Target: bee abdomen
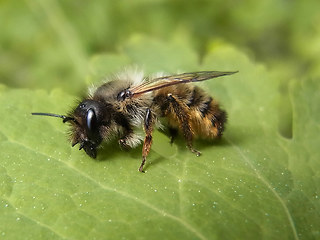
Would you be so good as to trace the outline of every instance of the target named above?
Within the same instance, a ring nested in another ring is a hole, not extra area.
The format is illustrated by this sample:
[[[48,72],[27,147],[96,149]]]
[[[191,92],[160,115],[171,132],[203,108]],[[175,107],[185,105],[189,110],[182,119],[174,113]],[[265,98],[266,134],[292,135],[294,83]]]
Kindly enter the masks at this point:
[[[213,99],[210,96],[209,99],[206,101],[201,105],[200,105],[199,109],[203,117],[205,117],[208,113],[211,107],[211,104]]]
[[[222,136],[224,130],[224,126],[227,119],[227,115],[225,111],[221,109],[216,101],[211,97],[207,95],[204,91],[199,88],[195,87],[189,99],[187,106],[189,107],[192,124],[192,128],[195,134],[196,135],[202,138],[213,138]]]
[[[218,137],[222,136],[222,134],[224,130],[224,125],[227,119],[227,115],[226,112],[220,109],[217,109],[213,115],[212,115],[211,119],[211,123],[213,127],[217,129],[217,135]]]
[[[195,86],[188,100],[187,106],[191,109],[197,109],[201,114],[204,118],[207,115],[211,107],[211,102],[212,104],[213,99],[209,96],[201,89]]]

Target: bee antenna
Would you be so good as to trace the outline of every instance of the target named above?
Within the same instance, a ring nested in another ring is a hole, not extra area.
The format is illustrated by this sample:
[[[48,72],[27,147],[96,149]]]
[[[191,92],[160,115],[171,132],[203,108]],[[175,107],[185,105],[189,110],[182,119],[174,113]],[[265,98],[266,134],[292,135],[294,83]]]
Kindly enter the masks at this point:
[[[74,121],[76,120],[72,117],[70,117],[63,115],[48,113],[30,113],[33,115],[47,116],[54,117],[62,118],[63,119],[63,123],[67,122],[68,121]]]

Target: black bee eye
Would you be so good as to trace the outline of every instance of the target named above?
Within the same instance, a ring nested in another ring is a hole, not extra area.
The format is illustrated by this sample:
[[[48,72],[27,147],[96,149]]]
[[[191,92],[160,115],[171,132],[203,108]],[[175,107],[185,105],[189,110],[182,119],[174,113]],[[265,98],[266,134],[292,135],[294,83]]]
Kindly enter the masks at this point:
[[[89,131],[92,131],[94,127],[96,124],[96,116],[94,110],[91,108],[90,108],[87,113],[87,119],[86,117],[87,127]]]

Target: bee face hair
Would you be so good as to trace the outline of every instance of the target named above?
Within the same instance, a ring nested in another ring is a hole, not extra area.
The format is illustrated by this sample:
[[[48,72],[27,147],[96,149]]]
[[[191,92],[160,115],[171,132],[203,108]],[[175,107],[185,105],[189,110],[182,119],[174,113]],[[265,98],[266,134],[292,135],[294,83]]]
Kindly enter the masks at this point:
[[[79,144],[79,150],[83,149],[91,158],[96,158],[97,154],[97,149],[103,141],[106,141],[116,136],[121,147],[128,148],[135,147],[140,141],[139,135],[135,132],[137,128],[143,129],[145,133],[142,151],[142,162],[138,170],[143,172],[143,167],[150,150],[152,142],[152,133],[155,127],[161,126],[160,117],[165,118],[169,132],[181,132],[186,141],[188,148],[199,157],[200,152],[194,149],[192,143],[194,138],[199,137],[210,139],[221,137],[224,130],[224,125],[227,119],[227,115],[225,111],[221,109],[216,100],[199,88],[190,84],[192,82],[204,81],[210,79],[233,74],[237,72],[229,72],[207,71],[186,73],[168,76],[143,77],[143,73],[135,71],[116,75],[115,79],[103,84],[97,88],[88,96],[80,102],[68,116],[48,113],[31,113],[34,115],[41,115],[62,118],[63,122],[67,122],[71,125],[70,132],[70,138],[72,146]],[[178,131],[170,131],[172,129]]]

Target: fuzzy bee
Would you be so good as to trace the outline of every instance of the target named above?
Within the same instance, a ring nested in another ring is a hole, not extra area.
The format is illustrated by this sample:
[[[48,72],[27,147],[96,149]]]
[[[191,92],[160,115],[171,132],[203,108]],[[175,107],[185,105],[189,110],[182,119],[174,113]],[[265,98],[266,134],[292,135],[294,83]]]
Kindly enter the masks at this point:
[[[172,134],[177,131],[181,132],[189,149],[199,157],[200,152],[193,148],[193,141],[194,137],[209,139],[218,138],[222,136],[227,118],[226,112],[220,108],[217,102],[200,88],[188,83],[202,81],[236,73],[232,72],[206,71],[186,73],[168,76],[144,77],[142,72],[135,71],[131,72],[126,71],[114,76],[112,80],[105,83],[94,90],[74,109],[68,115],[62,115],[47,113],[31,113],[35,115],[42,115],[62,118],[64,123],[67,122],[71,125],[70,138],[72,146],[80,145],[79,150],[83,149],[91,158],[96,158],[98,148],[102,142],[117,137],[121,147],[132,148],[141,143],[143,139],[137,134],[137,129],[143,129],[145,134],[142,151],[142,161],[138,171],[142,172],[152,144],[152,133],[154,129],[165,124]]]

